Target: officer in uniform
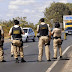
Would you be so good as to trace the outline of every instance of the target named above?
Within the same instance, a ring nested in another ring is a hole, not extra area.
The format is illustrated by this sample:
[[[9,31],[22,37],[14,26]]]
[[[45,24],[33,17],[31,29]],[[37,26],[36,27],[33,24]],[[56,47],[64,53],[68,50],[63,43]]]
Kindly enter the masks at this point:
[[[44,18],[41,18],[40,20],[41,24],[37,26],[37,32],[41,33],[40,34],[38,48],[39,46],[39,51],[38,60],[39,62],[42,61],[43,49],[43,45],[45,45],[45,53],[47,61],[51,61],[50,58],[50,54],[48,42],[49,40],[49,36],[51,36],[51,32],[50,29],[49,24],[45,24],[44,22]],[[48,37],[48,33],[49,31],[49,35]]]
[[[59,22],[56,22],[55,25],[55,27],[52,32],[53,38],[53,43],[54,55],[53,59],[57,59],[57,46],[59,48],[60,58],[62,58],[62,50],[61,46],[62,42],[61,37],[61,31]]]
[[[22,27],[19,26],[19,21],[18,20],[14,20],[14,24],[16,24],[10,29],[9,34],[9,36],[12,35],[13,41],[12,42],[14,54],[14,58],[16,59],[16,63],[19,63],[18,57],[17,53],[18,55],[17,51],[17,47],[21,48],[20,49],[20,52],[21,62],[26,62],[24,59],[23,49],[23,45],[22,38],[21,34],[24,34],[24,32],[22,28]]]
[[[2,62],[6,62],[4,59],[4,55],[3,57],[4,54],[3,49],[4,37],[4,33],[2,27],[0,25],[0,61]]]

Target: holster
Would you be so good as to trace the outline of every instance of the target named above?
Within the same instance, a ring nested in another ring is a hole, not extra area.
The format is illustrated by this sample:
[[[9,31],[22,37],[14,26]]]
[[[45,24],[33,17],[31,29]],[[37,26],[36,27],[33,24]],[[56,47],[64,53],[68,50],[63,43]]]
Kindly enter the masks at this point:
[[[50,45],[50,39],[46,45],[45,43],[45,47],[47,45]]]
[[[16,44],[12,43],[13,46],[18,46]]]
[[[23,46],[23,42],[24,41],[20,40],[21,41],[21,45],[19,47],[22,47]],[[17,44],[13,43],[12,44],[12,45],[17,47],[19,46]]]
[[[50,39],[48,42],[48,45],[50,45]]]
[[[62,45],[63,41],[62,39],[60,43],[58,43],[58,45]]]
[[[3,45],[4,41],[3,43],[0,39],[0,46],[4,46]]]
[[[61,37],[56,37],[58,36],[54,37],[53,38],[53,39],[57,39],[60,38],[61,40]]]

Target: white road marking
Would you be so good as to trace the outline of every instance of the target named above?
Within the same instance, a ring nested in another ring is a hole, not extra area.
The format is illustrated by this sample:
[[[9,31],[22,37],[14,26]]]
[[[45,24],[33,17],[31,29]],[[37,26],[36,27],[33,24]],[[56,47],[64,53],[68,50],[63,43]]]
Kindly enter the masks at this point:
[[[27,46],[23,46],[23,48],[25,48],[29,46],[28,44]]]
[[[56,62],[55,60],[52,65],[48,68],[46,72],[50,72],[58,62],[59,60],[59,56]],[[68,46],[63,52],[62,55],[64,55],[67,51],[72,45]]]

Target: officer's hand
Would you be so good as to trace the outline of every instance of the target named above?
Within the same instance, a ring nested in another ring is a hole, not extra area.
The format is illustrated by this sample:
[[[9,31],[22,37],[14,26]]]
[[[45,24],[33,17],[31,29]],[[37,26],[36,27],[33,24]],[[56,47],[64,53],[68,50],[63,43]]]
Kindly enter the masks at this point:
[[[4,43],[4,39],[1,39],[1,42]]]
[[[48,45],[50,45],[50,39],[48,42]]]
[[[51,36],[49,36],[49,42],[51,40]]]

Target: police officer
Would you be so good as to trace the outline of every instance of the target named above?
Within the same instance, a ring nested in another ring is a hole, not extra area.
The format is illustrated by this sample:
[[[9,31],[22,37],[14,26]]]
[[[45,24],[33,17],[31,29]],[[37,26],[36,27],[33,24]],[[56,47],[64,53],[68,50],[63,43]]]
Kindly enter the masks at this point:
[[[45,53],[47,61],[51,61],[50,58],[50,54],[48,42],[49,40],[48,33],[48,31],[50,36],[51,32],[50,29],[49,24],[45,24],[44,22],[44,18],[41,18],[40,20],[41,24],[37,26],[37,32],[41,33],[40,34],[38,48],[39,46],[39,50],[38,61],[42,61],[43,49],[43,45],[45,45]]]
[[[22,28],[22,27],[19,26],[19,21],[18,20],[14,20],[14,24],[16,24],[10,29],[9,34],[10,35],[12,35],[13,41],[12,42],[14,54],[14,58],[16,59],[16,63],[19,63],[18,57],[17,53],[18,55],[17,51],[17,47],[21,48],[20,49],[20,52],[21,62],[27,62],[24,60],[23,47],[22,38],[21,34],[24,34],[24,32]]]
[[[61,46],[62,42],[61,37],[61,31],[59,22],[56,22],[55,25],[55,27],[52,32],[53,38],[53,43],[54,55],[53,59],[57,59],[57,48],[59,48],[60,58],[62,58],[62,50]]]
[[[2,62],[6,62],[4,59],[4,55],[3,57],[4,54],[3,49],[4,37],[4,33],[2,27],[0,25],[0,61]]]

